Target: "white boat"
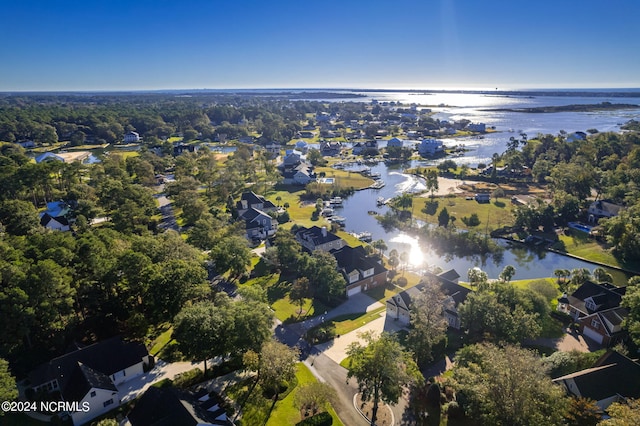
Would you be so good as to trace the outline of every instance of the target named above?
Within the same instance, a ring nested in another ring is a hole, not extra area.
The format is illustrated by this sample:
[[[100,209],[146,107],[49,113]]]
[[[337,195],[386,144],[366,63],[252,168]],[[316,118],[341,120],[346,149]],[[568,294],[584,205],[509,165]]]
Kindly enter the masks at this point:
[[[329,203],[332,205],[342,205],[343,201],[341,197],[334,197],[329,200]]]
[[[376,201],[377,206],[381,206],[385,204],[385,200],[384,197],[378,197]]]
[[[380,180],[378,180],[373,184],[369,187],[375,189],[379,189],[385,186],[386,184],[384,181]]]
[[[370,232],[366,232],[366,231],[355,235],[360,241],[367,242],[371,242],[372,240],[372,235]]]
[[[331,216],[331,217],[327,219],[331,222],[336,223],[342,226],[344,226],[346,221],[346,218],[341,216]]]

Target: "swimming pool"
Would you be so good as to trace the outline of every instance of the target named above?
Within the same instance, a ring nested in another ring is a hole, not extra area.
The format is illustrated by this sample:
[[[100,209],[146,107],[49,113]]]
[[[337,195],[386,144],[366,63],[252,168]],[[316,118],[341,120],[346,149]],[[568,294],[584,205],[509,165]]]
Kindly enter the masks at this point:
[[[578,230],[583,232],[590,233],[593,228],[592,226],[587,225],[577,222],[569,222],[568,225],[570,228]]]

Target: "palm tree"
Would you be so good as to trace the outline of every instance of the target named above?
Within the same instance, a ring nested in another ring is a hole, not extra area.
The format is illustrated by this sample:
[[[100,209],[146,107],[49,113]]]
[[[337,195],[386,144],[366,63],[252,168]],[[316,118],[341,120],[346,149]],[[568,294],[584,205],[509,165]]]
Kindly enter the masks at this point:
[[[402,274],[403,278],[406,270],[406,268],[409,258],[409,254],[406,252],[402,252],[399,257],[399,258],[403,265],[403,276]]]

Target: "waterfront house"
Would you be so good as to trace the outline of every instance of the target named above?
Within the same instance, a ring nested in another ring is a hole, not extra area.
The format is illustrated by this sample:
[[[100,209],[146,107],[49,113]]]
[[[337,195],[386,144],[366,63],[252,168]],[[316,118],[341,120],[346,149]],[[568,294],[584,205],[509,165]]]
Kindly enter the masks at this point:
[[[72,152],[61,152],[57,153],[47,152],[40,155],[35,158],[36,163],[40,163],[46,161],[59,161],[65,163],[79,162],[84,164],[88,161],[92,153],[88,151],[74,151]]]
[[[317,176],[313,170],[313,166],[307,163],[301,163],[296,166],[289,168],[285,168],[282,172],[283,179],[282,183],[290,185],[306,185],[309,183],[316,181]]]
[[[312,228],[300,227],[295,234],[295,238],[308,252],[312,252],[315,250],[320,250],[328,252],[332,250],[338,250],[347,245],[344,239],[342,239],[328,230],[324,226],[321,228],[317,226],[310,227]]]
[[[396,147],[399,148],[403,147],[403,140],[396,137],[392,138],[393,139],[388,140],[387,145],[388,148],[392,147]]]
[[[277,210],[276,206],[270,201],[261,196],[251,191],[242,193],[240,200],[235,204],[239,219],[245,221],[246,234],[246,238],[250,240],[264,240],[276,234],[278,224],[277,220],[271,217],[268,213],[273,212]]]
[[[413,287],[398,294],[387,300],[386,305],[386,314],[388,317],[398,321],[406,325],[410,323],[412,305],[413,299],[419,295],[427,285],[438,285],[441,290],[447,297],[443,311],[443,314],[447,322],[450,327],[459,330],[461,325],[458,313],[458,306],[465,301],[467,296],[471,290],[458,284],[459,274],[453,269],[447,271],[437,274],[426,272],[426,280]]]
[[[418,147],[418,151],[421,156],[434,156],[438,155],[443,154],[445,149],[442,141],[436,139],[428,138],[422,140]]]
[[[187,144],[178,144],[173,147],[173,152],[174,156],[177,156],[183,154],[184,152],[188,152],[195,153],[199,150],[197,145]]]
[[[610,349],[597,360],[592,368],[579,371],[554,379],[555,383],[563,386],[569,395],[586,398],[594,400],[600,409],[604,411],[614,402],[621,402],[628,398],[640,398],[640,364],[624,355]]]
[[[124,143],[135,143],[139,142],[141,138],[140,137],[138,133],[133,131],[130,131],[124,135]]]
[[[345,245],[337,250],[331,250],[330,252],[336,259],[338,265],[338,269],[344,277],[347,283],[346,292],[347,298],[361,292],[377,287],[385,285],[387,281],[388,270],[379,262],[367,256],[366,252],[362,246],[352,247]]]
[[[340,154],[342,147],[342,143],[338,142],[334,142],[322,141],[320,144],[320,151],[323,156],[336,156]]]
[[[277,158],[280,154],[280,153],[282,146],[276,143],[277,142],[273,142],[271,143],[266,145],[265,147],[265,151],[269,154],[271,158]]]
[[[484,123],[471,123],[467,124],[466,129],[472,132],[478,132],[482,133],[486,132],[486,124]]]
[[[626,287],[617,287],[608,283],[597,284],[587,281],[570,295],[561,297],[557,309],[562,312],[569,314],[579,326],[581,333],[597,343],[607,346],[614,344],[624,336],[621,327],[621,323],[628,314],[627,310],[620,307],[621,300],[626,291]]]
[[[623,206],[608,201],[602,200],[591,202],[587,212],[588,214],[588,220],[592,223],[596,223],[602,218],[610,218],[618,215],[623,208]]]
[[[144,344],[136,342],[124,342],[121,337],[115,337],[84,347],[76,347],[71,351],[39,366],[28,374],[26,396],[48,394],[53,398],[59,398],[67,402],[79,402],[79,411],[69,413],[74,425],[83,424],[121,405],[121,396],[117,387],[136,377],[140,376],[152,361]],[[82,403],[88,403],[91,409],[87,412],[82,411]]]

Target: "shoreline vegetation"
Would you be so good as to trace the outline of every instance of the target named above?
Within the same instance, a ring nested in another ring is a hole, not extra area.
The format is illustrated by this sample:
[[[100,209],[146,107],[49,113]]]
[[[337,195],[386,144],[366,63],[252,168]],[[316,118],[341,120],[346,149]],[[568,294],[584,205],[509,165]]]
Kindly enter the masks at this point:
[[[585,112],[609,110],[622,109],[632,109],[640,107],[640,105],[634,104],[616,104],[608,102],[604,102],[596,104],[575,104],[559,106],[549,106],[525,108],[501,108],[481,109],[480,111],[489,112],[487,111],[496,112],[505,112],[528,113],[545,113],[568,112]]]

